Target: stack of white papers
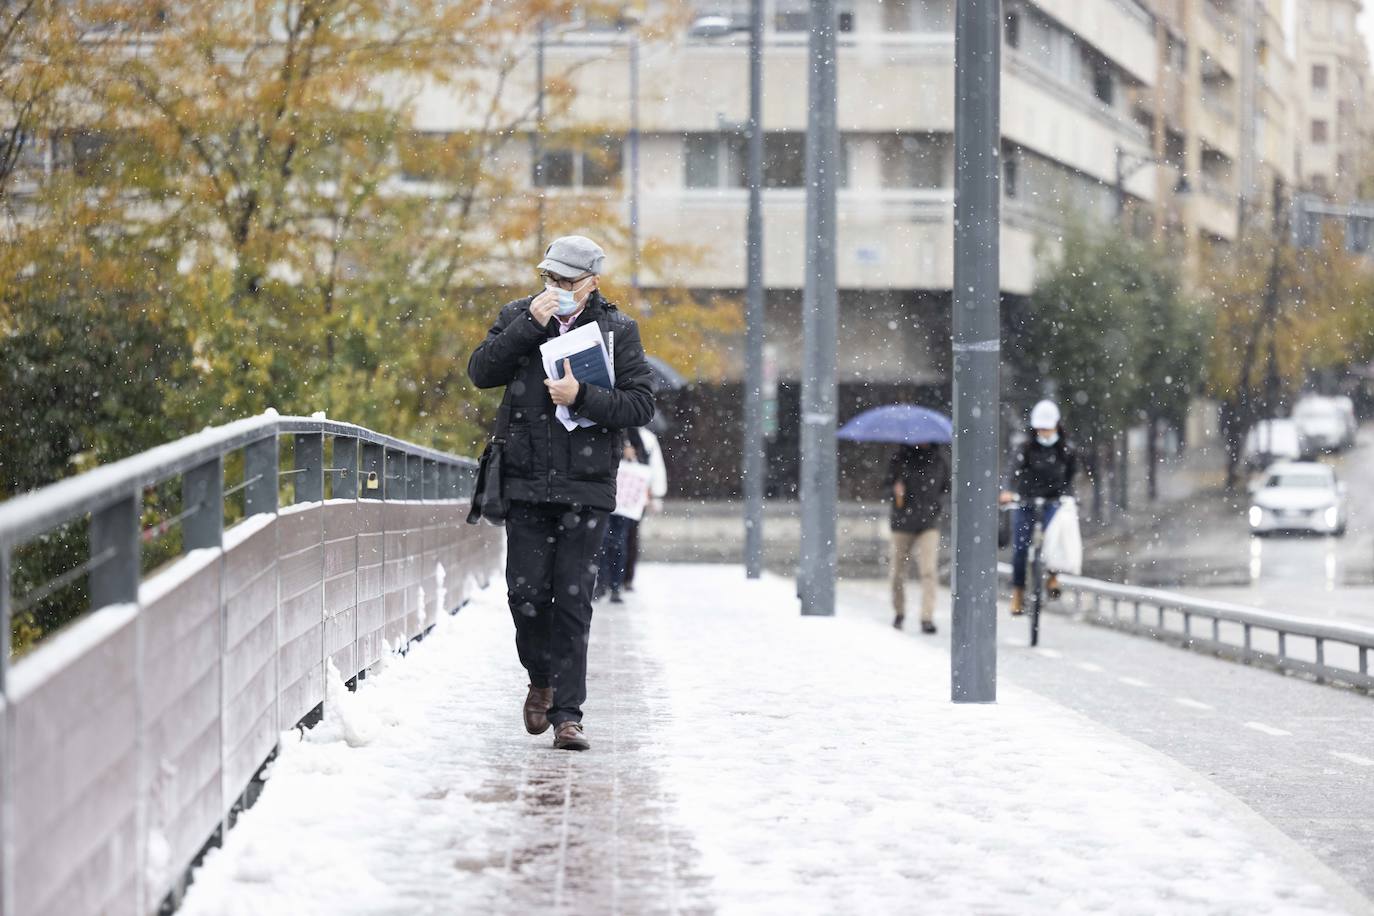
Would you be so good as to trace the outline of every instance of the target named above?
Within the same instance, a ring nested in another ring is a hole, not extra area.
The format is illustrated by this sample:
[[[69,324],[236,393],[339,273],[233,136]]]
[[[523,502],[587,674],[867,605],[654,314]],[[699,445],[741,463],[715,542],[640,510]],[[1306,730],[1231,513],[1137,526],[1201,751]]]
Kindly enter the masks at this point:
[[[592,322],[545,342],[540,348],[547,378],[556,379],[563,377],[565,359],[571,362],[573,374],[582,384],[594,384],[609,388],[614,387],[615,378],[613,363],[609,356],[598,323]],[[591,427],[595,422],[571,413],[567,406],[558,406],[555,415],[569,432],[578,427]]]

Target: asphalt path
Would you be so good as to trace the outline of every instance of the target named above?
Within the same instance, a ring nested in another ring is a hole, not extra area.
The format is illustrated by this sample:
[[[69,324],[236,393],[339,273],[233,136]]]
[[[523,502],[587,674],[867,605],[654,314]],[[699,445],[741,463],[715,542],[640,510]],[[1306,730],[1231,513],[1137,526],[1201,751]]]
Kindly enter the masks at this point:
[[[1177,760],[1241,801],[1320,859],[1369,900],[1374,900],[1374,697],[1211,657],[1145,638],[1117,632],[1056,614],[1042,621],[1041,648],[1029,649],[1027,622],[1009,617],[1004,606],[999,612],[999,678],[1038,693]],[[890,627],[891,613],[886,582],[852,580],[841,583],[839,610]],[[908,629],[900,638],[935,639],[948,646],[948,593],[942,591],[937,621],[940,632],[933,638]]]
[[[1275,535],[1263,538],[1251,537],[1247,521],[1248,493],[1229,498],[1215,493],[1202,493],[1182,510],[1168,513],[1163,521],[1127,539],[1086,556],[1085,574],[1118,582],[1135,583],[1302,616],[1374,626],[1374,426],[1364,426],[1354,449],[1319,459],[1334,466],[1347,487],[1349,525],[1346,537]]]

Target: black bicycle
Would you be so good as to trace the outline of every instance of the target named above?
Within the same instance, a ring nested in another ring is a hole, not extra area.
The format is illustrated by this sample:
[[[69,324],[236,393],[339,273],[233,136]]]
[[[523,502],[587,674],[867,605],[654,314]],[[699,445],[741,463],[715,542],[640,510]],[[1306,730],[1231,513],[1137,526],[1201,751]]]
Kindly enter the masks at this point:
[[[1038,646],[1041,613],[1046,599],[1047,585],[1050,575],[1043,561],[1043,546],[1045,531],[1045,506],[1052,504],[1058,505],[1059,499],[1036,497],[1030,503],[1034,518],[1027,558],[1027,582],[1029,587],[1026,594],[1030,623],[1030,647]],[[1005,504],[1006,511],[1012,512],[1026,505],[1023,501],[1017,499]],[[1015,524],[1013,516],[1012,538],[1015,539]]]

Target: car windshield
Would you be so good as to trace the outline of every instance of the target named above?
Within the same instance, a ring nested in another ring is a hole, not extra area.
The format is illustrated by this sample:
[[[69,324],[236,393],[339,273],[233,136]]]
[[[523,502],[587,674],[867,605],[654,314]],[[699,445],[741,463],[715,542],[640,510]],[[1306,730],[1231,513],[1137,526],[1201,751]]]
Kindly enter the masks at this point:
[[[1330,488],[1332,479],[1326,474],[1311,472],[1283,472],[1271,475],[1265,485],[1270,488]]]

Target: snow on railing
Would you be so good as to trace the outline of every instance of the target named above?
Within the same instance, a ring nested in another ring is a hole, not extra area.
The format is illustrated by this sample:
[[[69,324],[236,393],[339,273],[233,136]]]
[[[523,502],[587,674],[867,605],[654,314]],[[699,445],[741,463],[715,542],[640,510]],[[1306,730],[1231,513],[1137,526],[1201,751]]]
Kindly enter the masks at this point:
[[[344,423],[269,413],[196,434],[0,504],[0,788],[0,912],[83,914],[125,909],[149,914],[180,895],[191,863],[221,837],[248,803],[282,732],[312,719],[322,706],[330,664],[352,681],[388,652],[422,636],[442,611],[457,608],[498,570],[502,549],[497,528],[464,525],[475,462]],[[86,584],[90,609],[11,660],[11,614],[82,584]],[[84,524],[88,543],[74,549],[64,572],[11,596],[14,554],[72,523]],[[180,509],[145,528],[143,496],[180,479]],[[178,558],[143,578],[142,547],[179,530]],[[244,518],[226,530],[225,505],[230,500]],[[291,443],[292,467],[281,469],[283,437]],[[226,461],[242,479],[225,487]]]

